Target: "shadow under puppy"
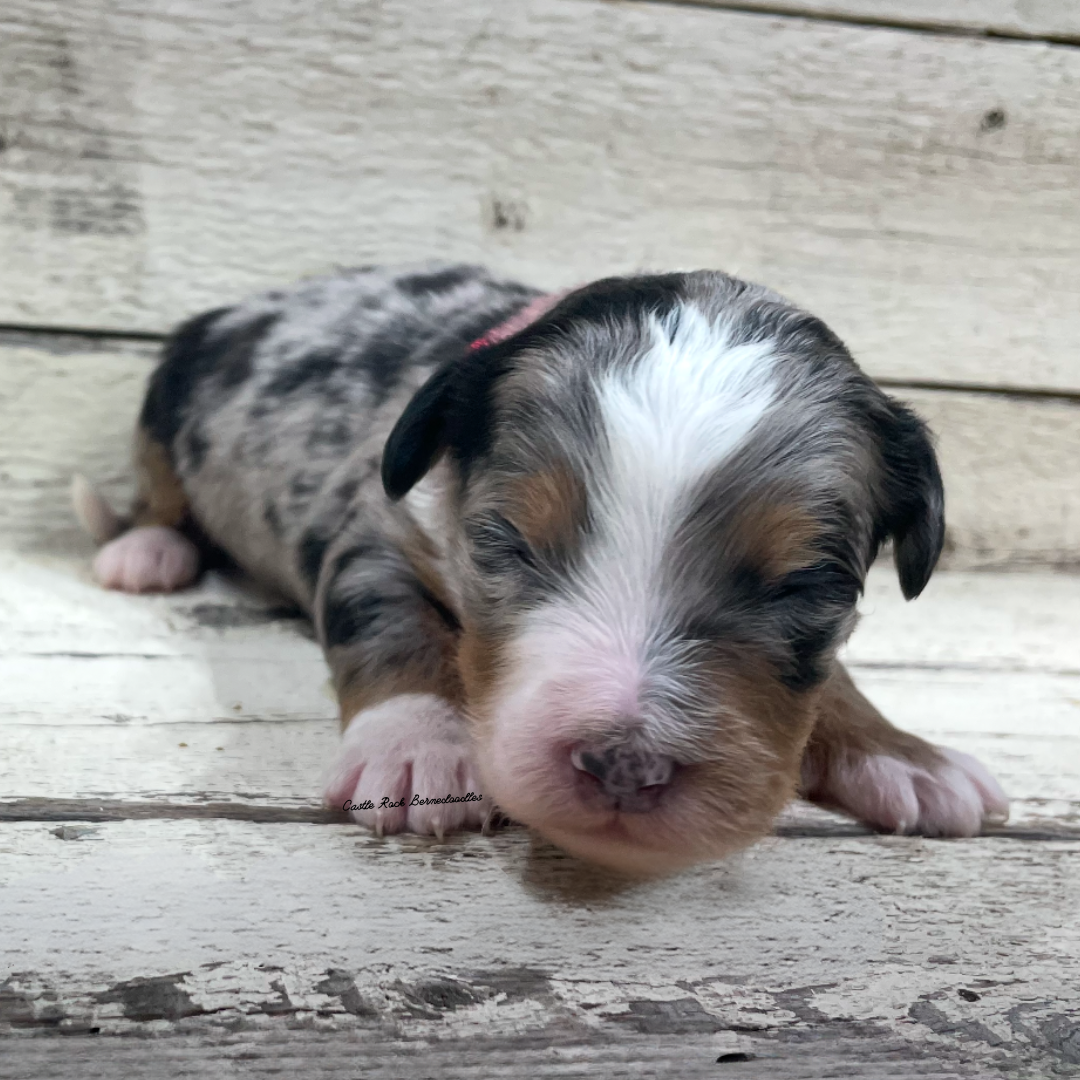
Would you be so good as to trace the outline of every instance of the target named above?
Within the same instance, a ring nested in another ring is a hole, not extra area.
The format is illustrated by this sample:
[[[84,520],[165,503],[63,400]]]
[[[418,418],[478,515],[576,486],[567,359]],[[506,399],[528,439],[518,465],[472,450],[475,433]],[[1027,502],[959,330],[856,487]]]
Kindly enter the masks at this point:
[[[333,674],[345,732],[326,798],[380,832],[438,833],[481,824],[494,805],[577,855],[630,872],[658,872],[733,852],[762,836],[795,793],[885,830],[965,837],[1008,808],[999,786],[975,760],[894,729],[857,690],[834,656],[852,628],[867,568],[890,537],[905,597],[921,593],[940,553],[944,530],[941,474],[923,423],[866,378],[827,326],[768,290],[713,271],[610,279],[552,297],[469,266],[431,265],[346,272],[201,315],[178,328],[151,380],[138,428],[139,495],[130,521],[117,518],[85,482],[75,488],[79,515],[104,546],[94,565],[101,584],[130,591],[181,589],[195,580],[208,541],[310,612]]]

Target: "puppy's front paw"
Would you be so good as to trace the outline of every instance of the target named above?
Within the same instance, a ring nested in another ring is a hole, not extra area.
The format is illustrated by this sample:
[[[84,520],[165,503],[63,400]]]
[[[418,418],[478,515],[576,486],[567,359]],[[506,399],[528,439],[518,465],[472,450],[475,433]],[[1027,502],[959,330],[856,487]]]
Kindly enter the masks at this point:
[[[909,737],[909,741],[920,743],[918,754],[901,751],[866,754],[850,751],[840,753],[825,761],[808,759],[804,762],[803,787],[804,796],[831,809],[841,810],[876,828],[888,832],[943,837],[968,837],[978,835],[984,822],[1005,820],[1008,816],[1008,800],[998,783],[974,757],[948,748],[935,747]]]
[[[333,771],[324,791],[327,804],[348,809],[354,818],[380,835],[404,831],[441,836],[457,829],[480,827],[492,809],[482,796],[473,764],[464,720],[448,702],[433,694],[409,694],[397,696],[357,714],[346,729]]]

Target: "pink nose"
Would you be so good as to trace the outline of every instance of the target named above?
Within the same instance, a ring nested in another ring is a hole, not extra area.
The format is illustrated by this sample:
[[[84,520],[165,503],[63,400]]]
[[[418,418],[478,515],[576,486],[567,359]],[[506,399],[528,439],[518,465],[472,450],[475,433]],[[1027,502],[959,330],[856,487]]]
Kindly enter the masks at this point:
[[[571,762],[576,770],[593,778],[617,810],[632,813],[643,813],[655,808],[664,790],[671,781],[675,765],[673,758],[629,744],[617,744],[603,747],[578,747],[571,752]]]

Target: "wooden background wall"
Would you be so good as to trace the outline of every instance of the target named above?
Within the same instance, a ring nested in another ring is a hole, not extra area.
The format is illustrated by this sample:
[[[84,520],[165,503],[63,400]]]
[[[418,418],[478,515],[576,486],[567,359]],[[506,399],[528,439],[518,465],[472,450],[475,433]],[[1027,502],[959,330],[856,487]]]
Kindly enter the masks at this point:
[[[158,335],[187,314],[258,288],[341,265],[436,256],[481,260],[542,285],[566,285],[608,272],[712,266],[765,282],[827,318],[868,370],[927,415],[938,433],[947,480],[952,565],[1080,564],[1080,4],[1045,0],[755,0],[693,4],[588,0],[4,0],[0,8],[0,323],[18,337],[20,384],[63,381],[48,346],[59,330],[98,339],[81,363],[93,365],[105,338]],[[88,411],[71,408],[45,420],[78,426]],[[25,351],[39,342],[38,375],[27,374]]]

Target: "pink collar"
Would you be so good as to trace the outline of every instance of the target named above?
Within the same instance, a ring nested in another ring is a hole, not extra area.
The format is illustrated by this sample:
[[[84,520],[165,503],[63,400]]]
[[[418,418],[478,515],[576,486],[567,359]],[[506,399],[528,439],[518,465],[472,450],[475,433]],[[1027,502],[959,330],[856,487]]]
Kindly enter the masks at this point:
[[[469,350],[478,350],[501,342],[517,333],[546,314],[560,301],[573,290],[565,289],[539,296],[514,315],[487,332],[469,345]]]

